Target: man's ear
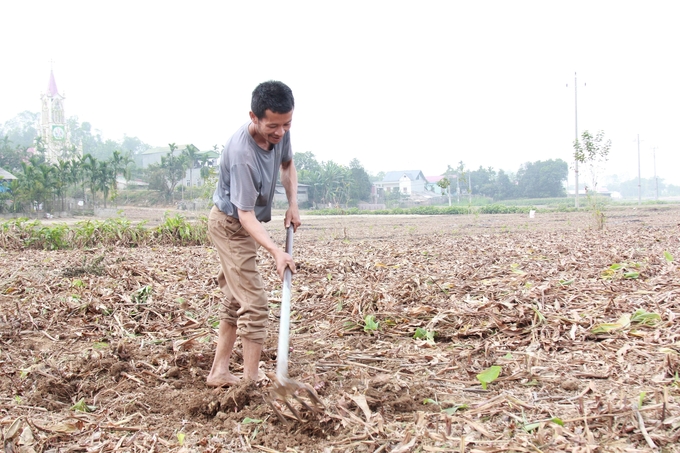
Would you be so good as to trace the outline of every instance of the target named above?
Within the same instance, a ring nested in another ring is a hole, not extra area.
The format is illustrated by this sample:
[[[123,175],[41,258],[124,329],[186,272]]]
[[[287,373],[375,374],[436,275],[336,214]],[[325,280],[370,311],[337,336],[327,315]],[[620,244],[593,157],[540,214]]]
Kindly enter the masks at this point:
[[[257,124],[258,123],[258,119],[256,115],[251,111],[250,110],[249,114],[251,121],[253,124]]]

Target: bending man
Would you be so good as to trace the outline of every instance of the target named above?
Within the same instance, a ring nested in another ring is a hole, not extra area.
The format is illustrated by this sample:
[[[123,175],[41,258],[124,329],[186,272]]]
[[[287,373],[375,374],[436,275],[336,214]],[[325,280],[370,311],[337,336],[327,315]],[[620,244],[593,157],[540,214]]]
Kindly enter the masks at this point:
[[[229,371],[229,363],[236,337],[240,336],[243,348],[243,379],[257,380],[262,346],[265,340],[268,317],[268,301],[256,261],[258,246],[264,247],[275,260],[277,273],[282,280],[286,266],[295,272],[295,264],[292,257],[274,243],[261,223],[271,221],[271,211],[279,169],[289,205],[284,218],[285,228],[292,224],[295,231],[301,222],[297,202],[297,174],[293,163],[290,134],[294,105],[293,94],[289,87],[278,81],[269,81],[258,85],[252,94],[250,121],[237,130],[222,150],[218,184],[213,196],[214,205],[209,215],[208,230],[219,256],[221,267],[217,281],[226,298],[221,305],[218,341],[212,368],[207,378],[207,384],[216,387],[235,384],[240,380]]]

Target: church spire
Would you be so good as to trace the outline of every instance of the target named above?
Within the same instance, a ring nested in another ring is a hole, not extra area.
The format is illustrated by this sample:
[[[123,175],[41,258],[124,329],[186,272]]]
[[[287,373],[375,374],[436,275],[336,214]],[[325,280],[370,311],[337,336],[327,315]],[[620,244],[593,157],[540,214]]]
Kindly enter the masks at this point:
[[[50,74],[50,78],[49,80],[47,92],[49,96],[53,96],[58,93],[58,89],[57,88],[56,83],[53,72],[51,69]]]

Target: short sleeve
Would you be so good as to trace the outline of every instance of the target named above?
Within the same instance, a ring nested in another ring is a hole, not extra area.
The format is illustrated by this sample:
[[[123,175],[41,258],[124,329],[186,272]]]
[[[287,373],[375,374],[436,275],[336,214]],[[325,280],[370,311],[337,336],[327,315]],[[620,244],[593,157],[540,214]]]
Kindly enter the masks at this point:
[[[230,170],[231,182],[231,189],[230,202],[239,209],[246,211],[253,211],[258,195],[254,171],[248,164],[233,164]]]

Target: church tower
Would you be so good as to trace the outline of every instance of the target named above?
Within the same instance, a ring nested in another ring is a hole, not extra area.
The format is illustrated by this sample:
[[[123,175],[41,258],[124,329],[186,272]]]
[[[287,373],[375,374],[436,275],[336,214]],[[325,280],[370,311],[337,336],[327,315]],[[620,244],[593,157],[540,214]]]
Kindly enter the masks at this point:
[[[47,162],[56,163],[59,158],[67,158],[72,148],[69,139],[64,109],[64,96],[59,94],[53,72],[51,69],[47,92],[41,95],[42,106],[41,117],[41,126],[40,133],[42,145],[45,149],[45,155]]]

